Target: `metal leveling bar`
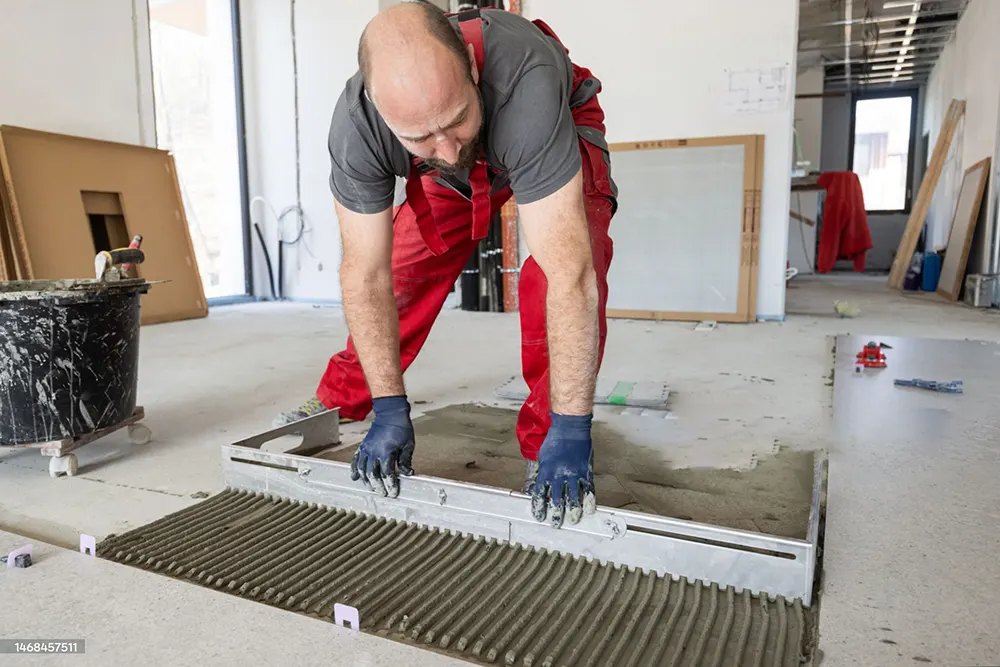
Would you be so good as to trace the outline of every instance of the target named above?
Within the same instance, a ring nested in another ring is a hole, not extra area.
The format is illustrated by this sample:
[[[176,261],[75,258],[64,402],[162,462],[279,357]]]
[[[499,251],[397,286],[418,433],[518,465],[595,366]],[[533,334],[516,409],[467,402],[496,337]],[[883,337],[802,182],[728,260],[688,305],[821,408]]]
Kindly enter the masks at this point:
[[[508,490],[424,476],[403,478],[399,498],[388,498],[372,493],[351,479],[348,464],[303,456],[262,451],[257,448],[228,445],[222,447],[222,466],[226,485],[232,489],[263,493],[459,533],[490,538],[657,573],[767,595],[801,600],[805,607],[811,604],[817,550],[820,492],[815,488],[807,540],[792,539],[604,507],[578,524],[557,529],[532,519],[529,496]],[[817,461],[815,485],[822,485],[822,461]]]

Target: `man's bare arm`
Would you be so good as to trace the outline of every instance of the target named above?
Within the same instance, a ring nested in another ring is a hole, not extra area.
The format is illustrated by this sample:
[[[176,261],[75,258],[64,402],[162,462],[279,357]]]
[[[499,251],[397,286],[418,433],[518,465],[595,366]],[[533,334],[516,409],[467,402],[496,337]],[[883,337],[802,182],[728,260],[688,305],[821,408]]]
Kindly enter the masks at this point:
[[[599,341],[597,280],[593,265],[591,242],[582,189],[582,171],[568,183],[549,197],[518,207],[528,249],[547,277],[546,311],[550,372],[551,410],[564,415],[589,415],[592,411],[596,379]]]
[[[350,333],[373,398],[404,395],[405,391],[401,372],[398,315],[393,290],[391,263],[392,243],[392,219],[391,210],[369,215],[352,212],[336,201],[336,209],[341,231],[343,258],[340,271],[344,310]]]

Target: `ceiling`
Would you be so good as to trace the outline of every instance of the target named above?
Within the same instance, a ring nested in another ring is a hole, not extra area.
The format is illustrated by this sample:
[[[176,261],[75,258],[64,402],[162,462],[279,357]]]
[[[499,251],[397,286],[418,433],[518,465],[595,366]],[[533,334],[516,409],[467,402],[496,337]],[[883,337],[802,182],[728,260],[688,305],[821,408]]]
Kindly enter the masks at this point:
[[[831,91],[901,87],[925,83],[942,49],[952,35],[969,0],[800,0],[799,47],[799,68],[803,69],[824,64],[826,76],[826,90]]]

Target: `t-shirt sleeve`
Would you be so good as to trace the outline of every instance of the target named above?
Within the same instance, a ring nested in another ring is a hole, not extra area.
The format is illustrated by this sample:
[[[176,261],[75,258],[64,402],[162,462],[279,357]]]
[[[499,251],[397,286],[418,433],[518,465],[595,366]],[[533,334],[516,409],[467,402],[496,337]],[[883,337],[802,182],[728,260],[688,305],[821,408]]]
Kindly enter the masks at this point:
[[[516,201],[521,204],[537,201],[555,192],[568,183],[581,167],[581,159],[575,125],[569,105],[563,74],[555,66],[539,65],[523,74],[495,120],[496,126],[492,132],[499,159],[507,169]]]
[[[335,198],[347,209],[362,214],[380,213],[393,205],[395,177],[390,168],[379,157],[379,146],[373,134],[364,128],[363,115],[359,119],[347,105],[347,101],[342,97],[338,102],[333,115],[328,140],[328,145],[331,162],[330,187]]]

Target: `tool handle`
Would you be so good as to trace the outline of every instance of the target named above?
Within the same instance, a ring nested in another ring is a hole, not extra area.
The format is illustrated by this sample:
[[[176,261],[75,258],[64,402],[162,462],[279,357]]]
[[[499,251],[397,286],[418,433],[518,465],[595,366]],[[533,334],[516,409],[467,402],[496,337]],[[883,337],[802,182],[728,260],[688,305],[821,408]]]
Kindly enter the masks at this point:
[[[109,251],[110,259],[109,266],[113,266],[123,264],[141,264],[144,260],[144,253],[141,249],[135,248],[123,248]]]

